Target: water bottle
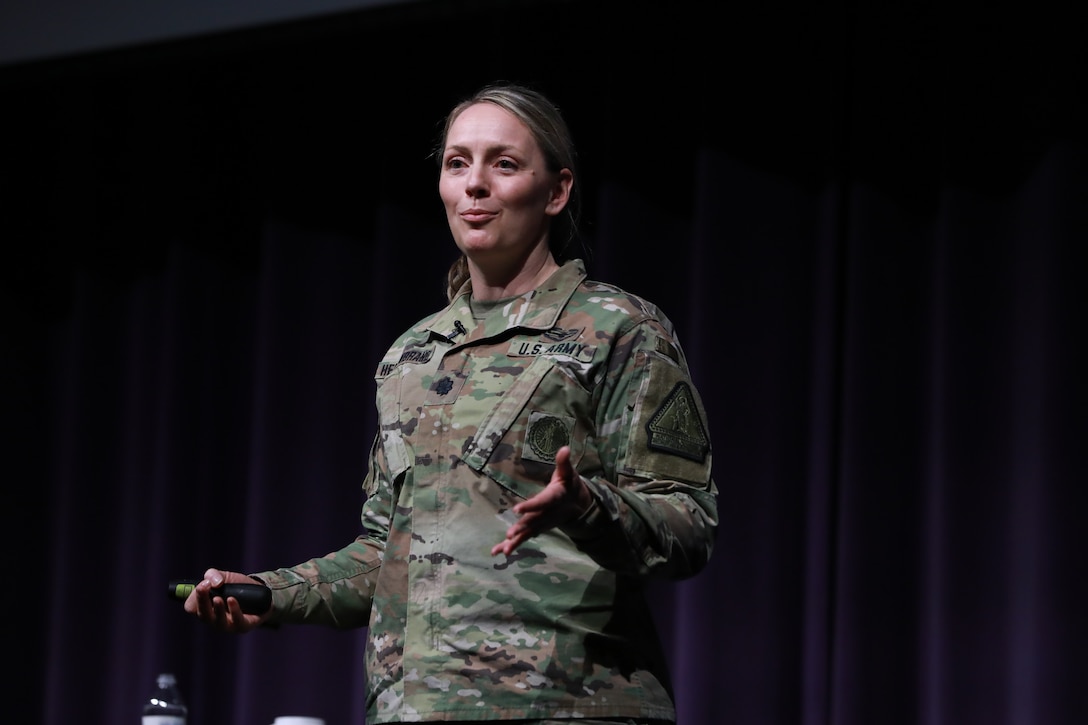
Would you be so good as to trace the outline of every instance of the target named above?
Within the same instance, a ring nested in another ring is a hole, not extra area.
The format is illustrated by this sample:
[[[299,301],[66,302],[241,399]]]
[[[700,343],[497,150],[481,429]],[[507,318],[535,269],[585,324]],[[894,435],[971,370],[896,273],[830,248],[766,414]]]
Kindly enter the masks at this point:
[[[142,719],[142,725],[186,725],[187,708],[179,692],[175,676],[169,673],[158,675],[155,689],[143,706]]]

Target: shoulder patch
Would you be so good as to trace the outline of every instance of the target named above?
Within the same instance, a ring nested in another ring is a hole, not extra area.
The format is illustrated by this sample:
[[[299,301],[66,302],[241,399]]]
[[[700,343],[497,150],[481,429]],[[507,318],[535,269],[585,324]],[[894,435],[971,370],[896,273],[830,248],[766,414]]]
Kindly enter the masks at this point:
[[[700,463],[704,462],[709,451],[709,438],[703,426],[689,383],[685,381],[679,381],[667,396],[646,424],[647,446],[652,449],[677,455]]]

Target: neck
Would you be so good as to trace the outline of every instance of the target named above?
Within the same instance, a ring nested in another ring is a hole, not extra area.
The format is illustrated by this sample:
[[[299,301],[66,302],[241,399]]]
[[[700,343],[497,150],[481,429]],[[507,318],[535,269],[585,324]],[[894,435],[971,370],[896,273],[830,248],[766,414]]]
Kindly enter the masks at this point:
[[[520,295],[536,288],[560,268],[547,246],[543,244],[539,249],[512,269],[505,270],[485,269],[469,259],[469,268],[472,285],[472,294],[474,298],[483,301],[500,299]]]

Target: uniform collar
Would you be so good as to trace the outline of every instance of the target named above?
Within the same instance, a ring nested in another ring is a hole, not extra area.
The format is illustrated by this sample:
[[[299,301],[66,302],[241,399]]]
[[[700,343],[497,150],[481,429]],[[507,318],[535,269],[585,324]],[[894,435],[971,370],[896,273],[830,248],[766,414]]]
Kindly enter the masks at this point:
[[[451,304],[434,318],[427,327],[431,332],[460,344],[468,339],[494,335],[513,328],[547,330],[554,326],[567,302],[586,276],[585,263],[580,259],[572,259],[567,261],[554,273],[536,288],[511,300],[502,315],[494,314],[480,323],[473,319],[469,303],[470,281],[463,284]]]

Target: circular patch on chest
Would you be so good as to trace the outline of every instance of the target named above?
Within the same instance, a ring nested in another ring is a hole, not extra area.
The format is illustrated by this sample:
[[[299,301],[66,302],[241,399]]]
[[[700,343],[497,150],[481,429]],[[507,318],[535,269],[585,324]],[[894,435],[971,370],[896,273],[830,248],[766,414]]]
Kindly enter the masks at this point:
[[[560,447],[569,443],[570,437],[567,425],[560,418],[549,416],[542,416],[532,420],[527,436],[527,441],[533,453],[542,461],[554,461],[556,454]]]

